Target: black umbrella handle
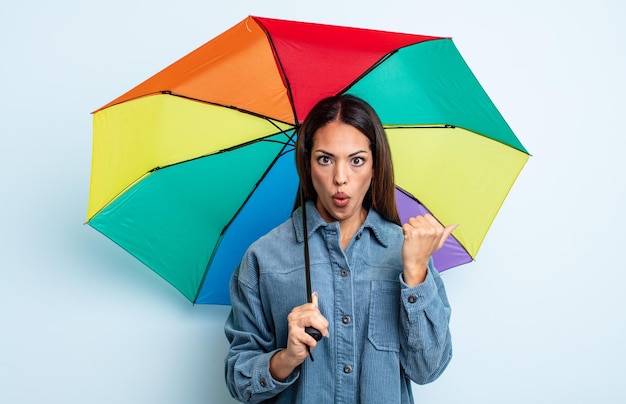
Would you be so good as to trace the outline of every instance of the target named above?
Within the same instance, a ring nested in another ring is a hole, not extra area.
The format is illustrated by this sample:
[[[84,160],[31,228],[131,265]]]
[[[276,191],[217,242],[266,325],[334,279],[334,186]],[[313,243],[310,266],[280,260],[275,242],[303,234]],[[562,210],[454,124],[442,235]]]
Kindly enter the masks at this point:
[[[302,186],[300,186],[300,198],[302,214],[302,219],[304,238],[304,251],[305,271],[306,283],[307,303],[312,303],[312,290],[311,286],[310,263],[309,254],[308,235],[306,213],[306,209]],[[317,341],[321,341],[322,335],[320,331],[313,327],[305,327],[305,332],[312,337]],[[310,347],[307,347],[311,361],[314,361],[313,355],[311,354]]]
[[[316,341],[320,341],[322,337],[322,335],[320,331],[313,327],[305,327],[305,332],[309,335],[313,337]],[[309,346],[307,344],[307,350],[311,361],[314,361],[314,358],[312,354]]]
[[[313,337],[316,341],[320,341],[322,337],[322,335],[320,331],[313,327],[305,327],[305,332],[309,335]]]
[[[317,341],[318,341],[322,338],[322,334],[316,329],[312,327],[305,327],[305,332],[311,336]],[[311,361],[315,361],[311,351],[310,346],[307,345],[307,350]]]

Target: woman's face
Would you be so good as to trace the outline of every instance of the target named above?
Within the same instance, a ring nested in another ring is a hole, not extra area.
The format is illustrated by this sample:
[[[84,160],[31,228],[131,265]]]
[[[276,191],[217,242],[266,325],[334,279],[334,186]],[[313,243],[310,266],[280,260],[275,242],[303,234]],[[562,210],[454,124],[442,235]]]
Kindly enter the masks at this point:
[[[373,176],[373,157],[367,137],[355,127],[336,121],[332,121],[319,129],[314,133],[313,146],[311,152],[311,172],[312,182],[318,197],[316,206],[321,215],[327,222],[337,221],[341,223],[362,221],[362,205],[364,198],[370,187]]]

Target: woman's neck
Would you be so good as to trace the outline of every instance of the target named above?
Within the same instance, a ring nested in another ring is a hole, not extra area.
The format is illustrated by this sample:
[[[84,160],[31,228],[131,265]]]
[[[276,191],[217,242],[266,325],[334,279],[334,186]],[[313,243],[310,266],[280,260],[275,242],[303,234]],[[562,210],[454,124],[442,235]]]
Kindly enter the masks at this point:
[[[340,241],[342,249],[345,250],[354,236],[355,234],[362,225],[367,217],[367,213],[366,209],[362,207],[358,215],[353,216],[350,220],[339,222],[341,241]]]

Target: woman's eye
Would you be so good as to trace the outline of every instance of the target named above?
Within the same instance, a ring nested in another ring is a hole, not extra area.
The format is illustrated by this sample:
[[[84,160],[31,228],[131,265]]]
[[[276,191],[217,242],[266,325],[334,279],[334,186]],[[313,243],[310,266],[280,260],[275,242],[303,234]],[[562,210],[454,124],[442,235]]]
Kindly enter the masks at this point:
[[[317,160],[319,164],[324,165],[326,165],[330,164],[330,158],[327,156],[319,156]]]
[[[354,157],[352,160],[352,164],[355,166],[359,166],[363,165],[365,160],[361,157]]]

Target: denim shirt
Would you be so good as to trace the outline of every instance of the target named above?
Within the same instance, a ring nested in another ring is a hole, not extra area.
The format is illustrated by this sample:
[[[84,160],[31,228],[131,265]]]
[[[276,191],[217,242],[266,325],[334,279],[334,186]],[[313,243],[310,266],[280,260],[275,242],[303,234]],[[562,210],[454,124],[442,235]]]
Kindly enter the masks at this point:
[[[307,211],[312,289],[318,292],[320,312],[328,319],[330,337],[321,340],[313,351],[314,361],[307,359],[284,381],[273,380],[269,368],[270,357],[287,346],[288,328],[287,316],[293,308],[306,303],[302,218],[300,209],[296,210],[290,219],[255,242],[248,250],[231,280],[230,289],[232,309],[225,325],[225,334],[231,346],[224,363],[226,382],[232,396],[243,402],[296,403],[386,403],[413,403],[411,380],[419,384],[430,383],[441,374],[451,359],[452,351],[449,328],[450,308],[442,280],[430,262],[425,282],[412,288],[403,282],[401,252],[403,237],[401,227],[384,220],[375,210],[371,209],[362,227],[358,230],[345,251],[341,248],[338,222],[325,223],[312,203],[307,202]]]

